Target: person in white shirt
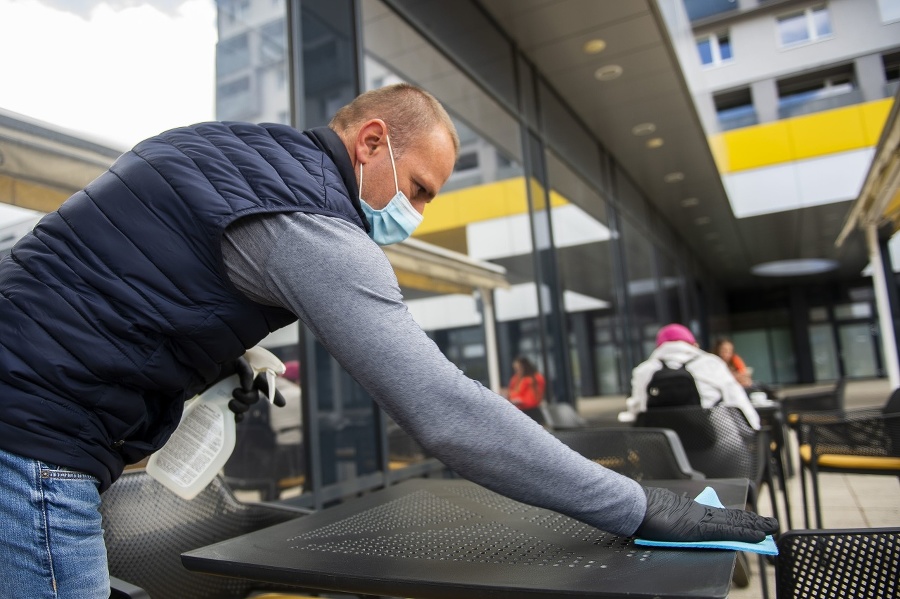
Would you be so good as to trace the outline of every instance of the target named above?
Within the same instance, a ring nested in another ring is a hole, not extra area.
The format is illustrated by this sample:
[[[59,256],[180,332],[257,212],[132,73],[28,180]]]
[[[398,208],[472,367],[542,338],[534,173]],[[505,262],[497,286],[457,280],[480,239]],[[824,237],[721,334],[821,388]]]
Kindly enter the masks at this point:
[[[710,408],[718,404],[739,408],[753,429],[760,429],[760,419],[747,394],[732,374],[723,360],[717,356],[700,349],[691,331],[681,324],[670,324],[661,328],[656,336],[657,347],[646,360],[633,369],[632,375],[631,396],[626,400],[627,412],[633,417],[647,409],[647,387],[654,373],[661,369],[663,361],[671,368],[680,368],[683,364],[695,380],[703,408]]]

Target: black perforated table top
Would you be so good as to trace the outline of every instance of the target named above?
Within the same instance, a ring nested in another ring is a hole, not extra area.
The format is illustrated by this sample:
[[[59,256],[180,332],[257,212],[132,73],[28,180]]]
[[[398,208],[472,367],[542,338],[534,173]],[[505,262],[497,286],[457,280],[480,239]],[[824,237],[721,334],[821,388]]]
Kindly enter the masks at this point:
[[[516,502],[470,482],[458,480],[414,479],[301,518],[183,554],[182,561],[189,570],[301,586],[319,590],[426,599],[599,597],[660,598],[724,598],[728,594],[734,562],[734,552],[717,550],[690,550],[636,546],[631,539],[604,532],[558,513]],[[708,485],[714,487],[725,506],[743,507],[748,483],[742,479],[643,481],[649,486],[663,486],[694,497]]]

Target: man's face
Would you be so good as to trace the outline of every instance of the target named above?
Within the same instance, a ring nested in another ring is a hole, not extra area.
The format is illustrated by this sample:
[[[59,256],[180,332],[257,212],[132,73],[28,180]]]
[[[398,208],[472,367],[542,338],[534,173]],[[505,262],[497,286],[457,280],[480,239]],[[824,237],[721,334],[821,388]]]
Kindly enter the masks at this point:
[[[442,126],[436,126],[432,130],[421,135],[416,139],[398,156],[395,151],[395,159],[398,187],[407,197],[412,205],[420,214],[424,213],[425,207],[437,194],[452,172],[455,162],[455,150],[449,133]],[[377,210],[383,209],[395,195],[397,190],[394,183],[394,176],[386,142],[379,146],[364,164],[361,196],[370,207]]]

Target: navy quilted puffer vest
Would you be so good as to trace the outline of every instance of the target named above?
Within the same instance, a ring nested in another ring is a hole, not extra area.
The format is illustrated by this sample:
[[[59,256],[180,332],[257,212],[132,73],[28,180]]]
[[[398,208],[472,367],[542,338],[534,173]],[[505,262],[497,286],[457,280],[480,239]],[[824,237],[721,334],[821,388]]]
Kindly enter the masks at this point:
[[[46,217],[0,263],[0,446],[7,451],[93,474],[105,490],[127,463],[136,462],[161,446],[178,423],[185,400],[209,385],[219,374],[221,364],[238,356],[269,333],[295,320],[290,312],[254,303],[235,289],[225,276],[220,247],[223,231],[238,218],[259,213],[303,211],[338,217],[364,227],[337,165],[317,147],[316,137],[285,126],[238,123],[208,123],[172,130],[138,144],[105,173]],[[334,132],[317,130],[318,134],[340,142]]]

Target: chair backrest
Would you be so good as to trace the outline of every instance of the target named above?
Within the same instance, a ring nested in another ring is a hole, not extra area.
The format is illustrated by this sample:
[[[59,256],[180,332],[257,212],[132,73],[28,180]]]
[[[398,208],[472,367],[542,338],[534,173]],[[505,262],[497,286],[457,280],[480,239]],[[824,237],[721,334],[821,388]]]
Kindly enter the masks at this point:
[[[551,429],[560,430],[584,428],[589,426],[588,421],[579,414],[570,403],[563,402],[557,403],[545,403],[547,424]]]
[[[900,413],[900,388],[898,388],[893,390],[888,400],[882,409],[882,414],[895,414]]]
[[[264,505],[244,504],[238,501],[219,477],[191,501],[184,500],[167,489],[142,470],[125,472],[101,497],[101,512],[111,575],[146,590],[153,599],[216,598],[223,599],[245,597],[251,589],[259,586],[249,581],[189,572],[181,565],[181,553],[291,519],[302,515],[303,511]]]
[[[793,530],[784,532],[777,541],[779,553],[776,559],[776,595],[778,599],[881,599],[900,596],[900,577],[897,572],[900,561],[900,527],[885,528]]]
[[[680,439],[691,465],[709,478],[743,477],[757,484],[763,480],[767,456],[764,438],[750,426],[739,409],[720,405],[709,409],[692,406],[653,409],[639,414],[635,422],[638,427],[668,428],[674,430]]]
[[[553,432],[556,437],[571,448],[585,457],[635,480],[654,479],[688,479],[701,477],[692,468],[677,435],[669,429],[617,427],[597,427]]]
[[[789,413],[818,411],[831,411],[844,409],[846,384],[845,379],[839,379],[831,389],[801,393],[784,397],[780,402],[786,417]]]

